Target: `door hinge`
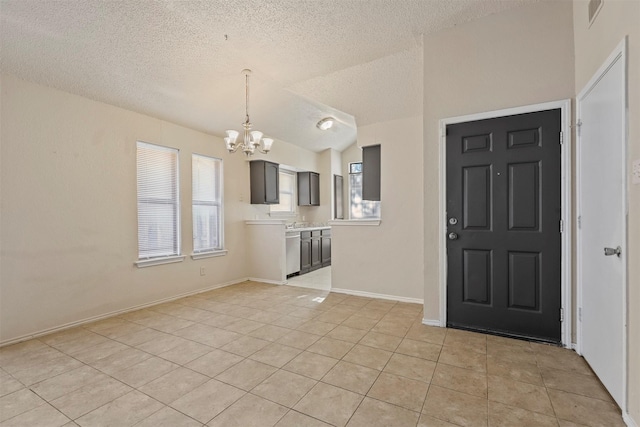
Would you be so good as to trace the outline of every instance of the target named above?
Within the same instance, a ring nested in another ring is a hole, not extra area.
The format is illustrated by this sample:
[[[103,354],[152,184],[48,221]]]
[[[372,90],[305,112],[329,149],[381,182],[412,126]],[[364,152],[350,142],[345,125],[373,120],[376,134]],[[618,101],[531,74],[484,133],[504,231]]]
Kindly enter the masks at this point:
[[[563,322],[564,320],[564,309],[562,308],[560,308],[560,322]]]
[[[581,216],[582,215],[578,216],[577,221],[578,225],[577,223],[579,229],[581,229]]]
[[[583,123],[579,118],[576,124],[576,125],[578,136],[580,136],[581,132],[581,127]]]
[[[560,145],[562,145],[564,141],[564,136],[563,131],[560,131]]]
[[[582,309],[580,306],[578,309],[578,320],[581,321],[582,321]]]
[[[563,233],[564,229],[564,225],[563,220],[560,220],[559,229],[560,233]]]

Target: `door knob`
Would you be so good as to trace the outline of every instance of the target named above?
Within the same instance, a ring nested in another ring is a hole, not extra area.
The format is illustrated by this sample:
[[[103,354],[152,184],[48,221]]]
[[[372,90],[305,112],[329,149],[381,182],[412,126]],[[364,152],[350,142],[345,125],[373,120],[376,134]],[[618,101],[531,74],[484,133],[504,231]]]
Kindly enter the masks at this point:
[[[604,247],[604,252],[605,256],[609,256],[616,255],[619,257],[621,256],[621,247],[619,246],[615,248]]]
[[[454,232],[452,232],[448,234],[448,239],[451,240],[457,240],[458,238],[458,234]]]

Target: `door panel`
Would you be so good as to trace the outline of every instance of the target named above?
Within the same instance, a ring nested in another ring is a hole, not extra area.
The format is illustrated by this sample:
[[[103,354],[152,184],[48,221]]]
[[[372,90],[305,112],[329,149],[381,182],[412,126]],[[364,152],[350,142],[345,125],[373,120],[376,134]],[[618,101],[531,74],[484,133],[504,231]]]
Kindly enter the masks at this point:
[[[539,271],[540,261],[539,263],[540,253],[513,252],[509,252],[509,308],[513,308],[531,310],[539,310],[540,279]]]
[[[483,250],[463,250],[463,266],[464,270],[463,283],[464,288],[463,301],[468,302],[486,304],[490,304],[491,288],[492,281],[491,274],[491,251]]]
[[[486,230],[490,228],[491,220],[491,214],[490,210],[491,204],[491,166],[481,165],[483,166],[463,167],[464,180],[463,189],[462,187],[464,204],[463,210],[464,214],[464,229],[481,229]]]
[[[508,187],[509,231],[524,230],[538,231],[539,199],[541,195],[539,183],[539,162],[531,162],[527,163],[509,164]]]
[[[561,240],[560,231],[561,205],[561,161],[560,138],[561,111],[558,109],[451,125],[447,126],[447,214],[449,239],[447,245],[447,322],[449,326],[497,332],[508,335],[529,337],[559,343],[561,339],[560,309],[561,305]]]

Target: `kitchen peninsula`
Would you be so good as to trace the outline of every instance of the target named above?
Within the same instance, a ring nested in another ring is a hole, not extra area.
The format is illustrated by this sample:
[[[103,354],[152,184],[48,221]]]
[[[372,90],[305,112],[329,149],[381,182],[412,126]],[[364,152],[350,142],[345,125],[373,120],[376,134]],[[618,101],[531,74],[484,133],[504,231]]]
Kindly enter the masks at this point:
[[[247,261],[250,266],[250,274],[249,279],[274,284],[286,284],[288,275],[303,274],[331,264],[331,228],[327,224],[307,223],[298,223],[288,224],[283,220],[270,220],[246,220],[248,245]]]

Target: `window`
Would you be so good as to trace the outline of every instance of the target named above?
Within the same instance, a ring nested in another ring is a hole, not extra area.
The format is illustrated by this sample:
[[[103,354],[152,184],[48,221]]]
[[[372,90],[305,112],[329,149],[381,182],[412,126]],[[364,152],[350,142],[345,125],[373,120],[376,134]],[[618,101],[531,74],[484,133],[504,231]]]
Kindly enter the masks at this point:
[[[362,184],[363,180],[362,169],[362,162],[349,163],[349,178],[350,200],[350,219],[376,219],[380,218],[380,201],[367,201],[362,199]]]
[[[296,173],[292,171],[283,169],[281,165],[279,173],[279,199],[280,203],[276,205],[271,205],[270,210],[271,213],[296,215],[296,200],[295,196],[296,184]]]
[[[193,223],[193,252],[197,254],[223,250],[223,209],[222,160],[215,158],[194,154],[192,154],[192,201]]]
[[[178,150],[141,142],[137,142],[137,184],[138,218],[138,236],[139,260],[176,256],[180,255],[180,218],[178,172]],[[144,266],[142,262],[137,266]]]

